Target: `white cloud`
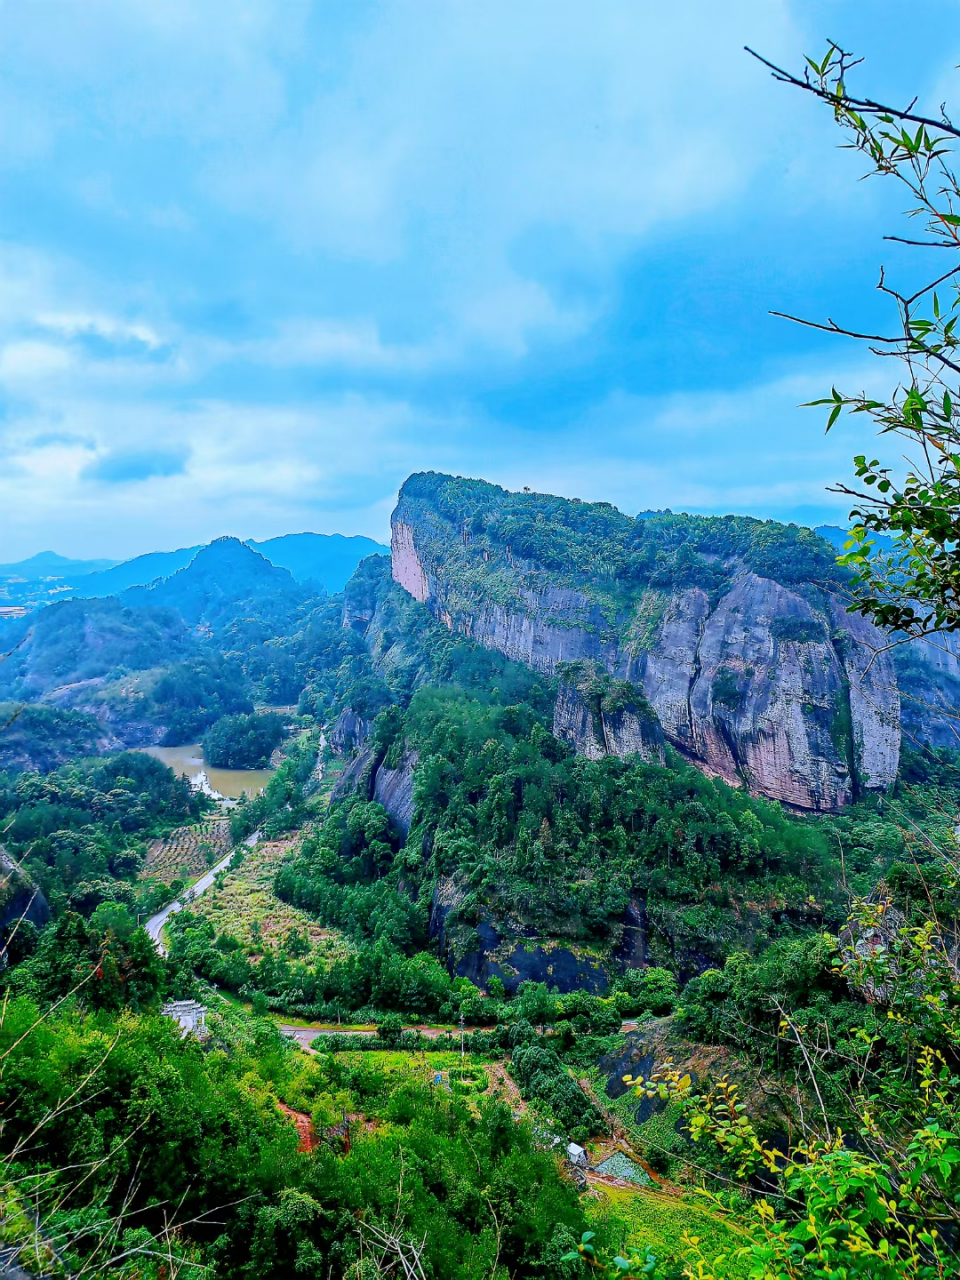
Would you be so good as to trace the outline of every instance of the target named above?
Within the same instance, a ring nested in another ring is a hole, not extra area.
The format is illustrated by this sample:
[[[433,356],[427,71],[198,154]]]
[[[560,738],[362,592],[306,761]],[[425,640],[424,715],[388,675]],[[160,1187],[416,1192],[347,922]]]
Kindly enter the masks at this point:
[[[76,313],[41,313],[36,318],[37,325],[69,338],[81,336],[94,336],[116,343],[136,342],[151,350],[162,345],[162,339],[150,325],[140,322],[132,322],[104,314]]]
[[[485,396],[513,377],[522,357],[577,350],[615,309],[622,266],[664,228],[696,228],[703,239],[775,170],[799,204],[863,199],[825,113],[802,110],[740,51],[747,42],[793,62],[807,43],[797,0],[677,0],[669,6],[618,0],[387,0],[344,6],[273,0],[40,0],[4,6],[0,57],[0,170],[23,204],[17,240],[0,242],[0,390],[9,401],[0,424],[0,508],[5,513],[0,560],[48,543],[110,555],[198,540],[228,530],[259,537],[307,526],[382,535],[396,486],[410,470],[431,467],[639,506],[773,510],[823,502],[822,485],[847,472],[848,442],[840,432],[823,444],[813,413],[798,427],[795,405],[835,379],[833,366],[731,392],[634,397],[615,391],[553,433],[496,420]],[[109,460],[150,456],[186,459],[182,472],[136,478]]]
[[[0,349],[0,381],[15,385],[48,378],[52,375],[60,374],[70,367],[72,362],[70,354],[65,348],[48,342],[32,341],[14,341]]]

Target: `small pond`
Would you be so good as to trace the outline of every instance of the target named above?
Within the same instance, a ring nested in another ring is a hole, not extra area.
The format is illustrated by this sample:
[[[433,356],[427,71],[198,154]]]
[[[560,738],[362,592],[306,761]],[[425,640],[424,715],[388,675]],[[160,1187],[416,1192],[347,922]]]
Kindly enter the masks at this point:
[[[201,744],[195,743],[173,747],[149,747],[141,749],[160,760],[180,776],[187,777],[195,787],[216,798],[235,800],[245,793],[251,797],[257,796],[266,785],[273,773],[273,769],[245,770],[219,769],[205,763]]]

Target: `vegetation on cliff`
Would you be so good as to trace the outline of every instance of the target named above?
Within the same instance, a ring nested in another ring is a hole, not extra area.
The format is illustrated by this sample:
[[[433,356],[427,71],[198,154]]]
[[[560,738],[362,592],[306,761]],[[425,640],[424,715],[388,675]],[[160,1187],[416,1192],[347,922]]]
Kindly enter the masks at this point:
[[[644,588],[702,587],[713,592],[727,579],[732,561],[758,574],[787,584],[808,583],[835,584],[844,580],[831,545],[809,528],[737,516],[713,517],[656,513],[637,519],[624,514],[608,503],[589,503],[536,493],[514,493],[486,482],[428,472],[412,475],[402,486],[395,521],[417,524],[419,544],[428,563],[437,565],[447,586],[467,592],[482,581],[484,593],[516,597],[517,590],[559,585],[578,589],[615,612]]]

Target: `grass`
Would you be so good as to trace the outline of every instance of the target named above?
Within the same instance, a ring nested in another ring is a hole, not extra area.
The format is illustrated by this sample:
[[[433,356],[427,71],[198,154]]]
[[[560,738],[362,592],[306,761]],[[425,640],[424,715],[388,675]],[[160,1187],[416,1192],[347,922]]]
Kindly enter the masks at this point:
[[[748,1239],[732,1218],[687,1194],[682,1196],[654,1189],[629,1190],[603,1187],[598,1200],[589,1202],[588,1213],[592,1226],[601,1225],[624,1244],[642,1249],[650,1245],[662,1262],[694,1264],[698,1250],[711,1262],[722,1255],[725,1260],[712,1271],[716,1276],[739,1280],[749,1275],[751,1261],[734,1257],[736,1251],[748,1244]]]
[[[244,854],[238,864],[225,872],[220,885],[215,884],[191,906],[192,910],[209,918],[218,933],[226,933],[236,938],[250,954],[259,954],[265,945],[276,947],[283,944],[294,929],[306,937],[311,947],[310,962],[328,965],[348,954],[351,949],[342,934],[321,925],[308,913],[280,901],[273,892],[273,879],[278,866],[295,842],[288,840],[263,842]]]

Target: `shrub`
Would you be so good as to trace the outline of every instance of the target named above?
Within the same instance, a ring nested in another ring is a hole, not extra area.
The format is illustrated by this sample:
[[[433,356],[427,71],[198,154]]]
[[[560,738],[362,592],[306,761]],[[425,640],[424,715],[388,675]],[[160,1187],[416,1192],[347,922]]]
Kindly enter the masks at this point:
[[[283,739],[284,731],[282,718],[274,714],[235,714],[221,717],[202,737],[205,760],[214,767],[234,769],[263,768],[269,765],[271,755]]]

